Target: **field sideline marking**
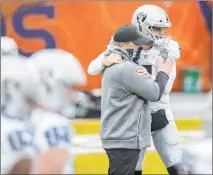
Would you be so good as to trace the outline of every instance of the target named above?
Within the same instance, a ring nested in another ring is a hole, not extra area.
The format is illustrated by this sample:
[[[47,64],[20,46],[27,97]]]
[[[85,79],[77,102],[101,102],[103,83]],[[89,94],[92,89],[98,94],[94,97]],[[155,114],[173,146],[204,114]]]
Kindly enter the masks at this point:
[[[73,144],[73,153],[76,154],[90,154],[101,153],[105,153],[105,152],[102,148],[102,147],[99,135],[95,134],[96,135],[77,135],[74,137]],[[182,131],[178,132],[180,133],[181,142],[182,144],[188,140],[188,139],[193,138],[198,138],[203,137],[204,133],[203,131],[199,131],[195,130],[196,131]],[[148,151],[155,151],[155,149],[152,142],[151,147],[148,148]]]

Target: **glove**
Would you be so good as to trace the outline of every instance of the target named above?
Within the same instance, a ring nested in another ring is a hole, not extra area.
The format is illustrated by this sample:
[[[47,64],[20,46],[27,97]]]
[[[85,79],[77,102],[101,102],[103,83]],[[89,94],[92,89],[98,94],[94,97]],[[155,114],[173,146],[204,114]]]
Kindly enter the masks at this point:
[[[160,55],[164,60],[165,58],[165,60],[169,58],[169,59],[173,59],[176,60],[180,58],[180,48],[178,42],[173,40],[167,39],[161,39],[157,40],[155,44],[156,44],[156,48],[160,51],[159,57]]]

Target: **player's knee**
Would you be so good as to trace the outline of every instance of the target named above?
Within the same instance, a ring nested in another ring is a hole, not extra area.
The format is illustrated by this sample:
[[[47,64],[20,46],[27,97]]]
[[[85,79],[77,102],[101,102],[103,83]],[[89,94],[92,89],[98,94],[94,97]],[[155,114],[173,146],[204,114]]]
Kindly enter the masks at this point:
[[[162,142],[160,143],[159,141],[156,145],[156,142],[155,145],[157,149],[158,153],[163,161],[166,167],[170,167],[181,162],[182,158],[182,149],[180,144],[179,143],[179,139],[177,138],[167,138],[172,136],[167,136],[165,135],[167,134],[163,135],[160,141]]]
[[[166,143],[166,144],[171,145],[175,145],[179,144],[180,139],[178,131],[175,124],[171,122],[172,123],[169,123],[166,127],[161,130],[161,133],[163,138]]]

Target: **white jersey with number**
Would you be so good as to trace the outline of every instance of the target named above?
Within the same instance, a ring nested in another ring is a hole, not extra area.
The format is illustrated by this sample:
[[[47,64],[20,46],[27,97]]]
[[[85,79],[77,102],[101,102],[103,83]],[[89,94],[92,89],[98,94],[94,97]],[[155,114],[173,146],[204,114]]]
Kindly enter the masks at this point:
[[[2,115],[1,116],[1,174],[7,174],[12,170],[13,166],[21,160],[25,158],[33,158],[34,155],[35,157],[35,148],[34,150],[32,135],[27,131],[26,124],[24,121],[20,120],[17,118],[13,118]]]
[[[72,140],[73,134],[74,134],[69,122],[68,119],[58,114],[50,112],[46,112],[41,110],[36,110],[32,113],[31,120],[31,126],[34,131],[34,143],[36,146],[38,153],[44,152],[48,151],[49,148],[65,148],[69,150],[69,157],[65,166],[64,167],[64,174],[73,174],[74,172],[74,158],[72,154]]]
[[[206,139],[195,141],[193,143],[193,141],[184,146],[183,153],[183,163],[185,166],[186,171],[190,173],[191,174],[212,174],[212,139],[210,138],[206,138]]]

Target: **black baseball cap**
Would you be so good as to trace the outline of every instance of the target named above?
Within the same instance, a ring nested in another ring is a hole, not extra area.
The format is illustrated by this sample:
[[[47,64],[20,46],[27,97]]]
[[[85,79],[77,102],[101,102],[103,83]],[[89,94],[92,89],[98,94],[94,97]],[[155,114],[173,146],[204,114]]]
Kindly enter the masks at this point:
[[[132,42],[137,45],[146,44],[153,44],[154,42],[152,40],[142,36],[139,32],[137,28],[133,25],[127,25],[123,26],[117,29],[114,35],[113,40],[116,42]]]

